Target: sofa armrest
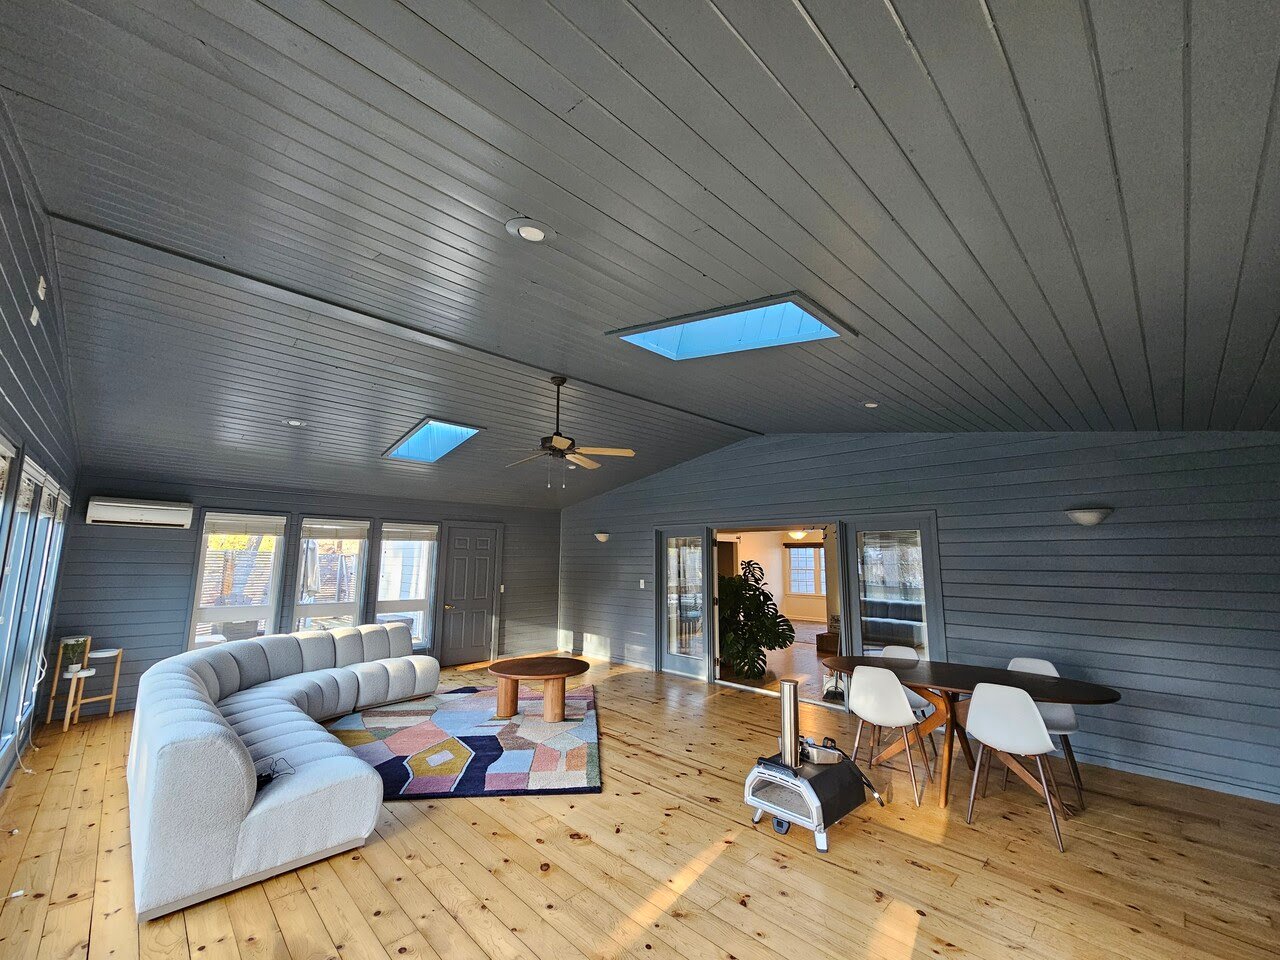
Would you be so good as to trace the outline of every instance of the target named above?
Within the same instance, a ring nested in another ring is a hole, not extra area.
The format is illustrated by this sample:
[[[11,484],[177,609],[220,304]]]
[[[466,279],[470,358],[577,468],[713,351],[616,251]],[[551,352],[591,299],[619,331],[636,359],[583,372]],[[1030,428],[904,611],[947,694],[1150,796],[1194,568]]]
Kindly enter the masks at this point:
[[[256,777],[251,759],[243,743],[219,716],[215,719],[174,719],[138,732],[142,736],[129,773],[129,806],[135,894],[139,914],[231,879],[231,868],[241,823],[251,808],[256,793]]]

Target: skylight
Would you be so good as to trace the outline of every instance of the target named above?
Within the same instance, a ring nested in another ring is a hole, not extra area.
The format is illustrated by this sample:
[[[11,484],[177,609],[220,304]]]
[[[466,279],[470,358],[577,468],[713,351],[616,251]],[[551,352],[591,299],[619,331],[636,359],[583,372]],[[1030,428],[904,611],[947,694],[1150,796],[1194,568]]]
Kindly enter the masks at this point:
[[[833,338],[841,334],[813,313],[826,313],[797,294],[783,296],[675,319],[651,328],[614,331],[624,340],[673,360],[684,360]]]
[[[386,452],[385,456],[391,459],[430,463],[436,462],[479,432],[479,429],[432,419],[428,419],[419,425],[394,446]]]

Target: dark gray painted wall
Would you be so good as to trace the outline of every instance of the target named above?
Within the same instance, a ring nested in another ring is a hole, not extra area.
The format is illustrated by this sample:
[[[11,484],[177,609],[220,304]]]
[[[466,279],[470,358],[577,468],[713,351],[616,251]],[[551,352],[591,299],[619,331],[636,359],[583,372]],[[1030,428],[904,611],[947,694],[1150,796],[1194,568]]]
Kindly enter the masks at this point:
[[[502,653],[519,654],[556,648],[556,599],[559,540],[558,512],[547,510],[523,510],[436,502],[242,488],[190,487],[174,484],[133,484],[88,476],[82,481],[69,524],[52,638],[85,631],[93,636],[95,645],[125,648],[119,707],[132,707],[139,675],[154,662],[185,650],[199,540],[199,520],[187,531],[84,525],[85,503],[92,494],[189,501],[202,510],[237,509],[305,516],[415,521],[484,520],[504,523],[503,593],[499,642]],[[293,595],[293,569],[286,569],[283,587],[286,600]],[[102,692],[102,680],[88,693]]]
[[[1120,705],[1079,709],[1082,731],[1074,742],[1089,761],[1280,801],[1280,435],[1260,433],[1155,434],[794,435],[747,440],[571,507],[562,513],[561,641],[594,654],[651,666],[654,658],[654,528],[689,523],[728,525],[894,511],[937,511],[948,655],[957,661],[1003,666],[1015,654],[1046,657],[1066,674],[1107,683],[1123,691]],[[1073,525],[1061,511],[1091,501],[1115,507],[1113,516],[1095,529]],[[605,545],[590,536],[597,529],[611,533]]]
[[[0,425],[11,440],[24,448],[24,454],[49,471],[66,487],[73,486],[78,460],[71,419],[60,300],[48,225],[5,111],[0,107],[0,317]],[[37,299],[38,280],[43,275],[49,284],[45,301]],[[34,305],[39,305],[41,320],[37,326],[28,322]]]

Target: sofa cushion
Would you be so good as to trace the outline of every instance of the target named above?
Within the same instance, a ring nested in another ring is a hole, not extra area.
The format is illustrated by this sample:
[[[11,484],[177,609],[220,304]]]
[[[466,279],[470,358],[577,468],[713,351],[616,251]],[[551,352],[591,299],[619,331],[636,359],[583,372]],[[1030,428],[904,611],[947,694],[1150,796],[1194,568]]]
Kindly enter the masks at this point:
[[[305,672],[301,644],[296,636],[288,634],[262,637],[258,641],[267,657],[270,679],[276,679]]]
[[[302,652],[303,662],[302,668],[303,672],[332,668],[340,665],[335,658],[335,648],[332,634],[327,631],[305,631],[294,634],[299,643]]]
[[[352,665],[350,669],[357,677],[359,684],[356,709],[360,709],[403,700],[432,693],[438,684],[439,670],[438,662],[434,658],[418,655],[412,655]]]

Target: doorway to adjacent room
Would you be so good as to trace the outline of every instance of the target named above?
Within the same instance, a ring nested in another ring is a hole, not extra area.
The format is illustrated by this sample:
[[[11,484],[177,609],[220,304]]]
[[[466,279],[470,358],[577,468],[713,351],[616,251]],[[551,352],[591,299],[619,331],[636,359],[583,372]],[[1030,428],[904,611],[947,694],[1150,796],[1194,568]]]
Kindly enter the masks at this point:
[[[742,580],[756,580],[794,631],[793,641],[763,652],[763,675],[755,675],[750,650],[745,654],[717,629],[715,681],[776,692],[781,678],[799,680],[801,697],[811,702],[841,702],[840,692],[824,682],[826,675],[821,659],[840,653],[841,584],[838,523],[780,527],[716,529],[714,553],[717,580],[718,610],[723,618],[727,603],[753,589]]]

